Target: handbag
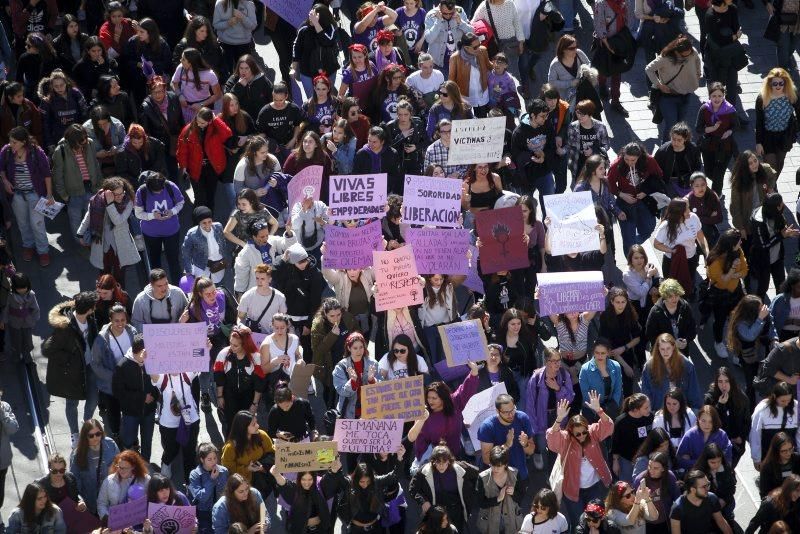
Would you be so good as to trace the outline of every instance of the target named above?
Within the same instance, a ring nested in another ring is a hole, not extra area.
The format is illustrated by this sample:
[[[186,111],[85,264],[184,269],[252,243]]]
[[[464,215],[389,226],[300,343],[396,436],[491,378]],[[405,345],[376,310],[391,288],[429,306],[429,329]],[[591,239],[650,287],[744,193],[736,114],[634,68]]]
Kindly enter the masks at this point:
[[[649,97],[650,103],[653,113],[653,117],[652,122],[655,124],[660,124],[663,120],[663,115],[660,109],[659,101],[663,94],[660,89],[654,86],[649,90]],[[676,74],[670,80],[662,84],[667,86],[679,76],[685,65],[685,63],[683,63]]]
[[[560,504],[563,496],[564,466],[564,464],[571,446],[571,441],[567,448],[566,454],[563,456],[559,453],[554,464],[549,477],[548,480],[551,490],[555,493]]]
[[[274,299],[275,295],[275,290],[273,290],[272,295],[269,300],[267,304],[260,314],[256,320],[253,320],[248,317],[245,318],[243,322],[253,333],[262,333],[261,331],[260,322],[271,305]]]
[[[212,274],[224,270],[226,266],[226,263],[224,259],[221,259],[216,261],[208,260],[207,265],[208,269]]]

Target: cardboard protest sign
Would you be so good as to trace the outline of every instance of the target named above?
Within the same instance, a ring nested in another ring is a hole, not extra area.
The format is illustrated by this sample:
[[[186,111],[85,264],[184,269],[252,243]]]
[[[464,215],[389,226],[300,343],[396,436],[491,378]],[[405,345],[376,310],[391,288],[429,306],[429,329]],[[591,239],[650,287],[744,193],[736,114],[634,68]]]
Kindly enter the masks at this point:
[[[522,212],[520,205],[512,207],[480,211],[475,216],[477,234],[481,240],[480,263],[481,271],[484,275],[502,271],[525,268],[530,266],[527,247],[523,239],[524,227]]]
[[[113,531],[118,531],[128,527],[142,524],[147,517],[148,507],[147,495],[140,498],[140,499],[109,507],[108,528]]]
[[[462,182],[459,180],[437,177],[406,175],[404,183],[403,204],[403,223],[407,224],[428,225],[440,227],[457,227],[461,226],[459,221],[461,213]]]
[[[91,532],[101,526],[101,521],[95,516],[88,511],[81,512],[77,511],[77,503],[68,497],[65,497],[61,502],[57,503],[62,511],[64,521],[67,527],[67,532],[74,532],[78,533]]]
[[[490,388],[477,393],[469,399],[462,413],[464,423],[468,428],[468,433],[475,450],[480,451],[480,441],[477,435],[481,424],[487,419],[496,414],[495,401],[500,394],[506,394],[507,390],[504,382],[499,382]]]
[[[313,4],[313,0],[294,0],[290,1],[282,0],[261,0],[265,5],[276,14],[294,27],[299,29],[305,22]]]
[[[438,326],[440,336],[448,365],[452,367],[470,362],[484,361],[489,357],[488,345],[484,329],[479,318],[474,320],[464,321]]]
[[[330,176],[329,189],[328,215],[331,220],[349,220],[358,219],[381,218],[385,217],[385,210],[387,194],[387,174],[347,175]]]
[[[488,118],[470,119],[453,121],[452,126],[447,166],[466,165],[476,163],[491,163],[500,161],[502,157],[506,128],[506,117],[492,117]]]
[[[337,455],[337,441],[328,442],[305,442],[295,443],[289,442],[277,443],[275,449],[275,465],[280,473],[324,470],[330,468]]]
[[[406,243],[413,248],[415,260],[419,272],[426,274],[468,274],[469,268],[468,250],[471,244],[471,236],[469,230],[463,229],[445,229],[409,228],[406,232]]]
[[[446,359],[433,364],[436,370],[443,381],[448,382],[461,380],[471,371],[467,365],[459,365],[452,367],[450,367]]]
[[[143,326],[144,341],[147,354],[145,362],[145,367],[148,374],[158,374],[192,372],[209,372],[209,354],[207,344],[207,327],[204,321],[199,323],[147,324]]]
[[[307,198],[312,198],[315,200],[320,200],[320,194],[323,176],[323,167],[319,165],[313,165],[303,169],[291,178],[287,186],[288,194],[288,204],[290,213],[295,204]]]
[[[396,453],[402,442],[403,422],[398,419],[337,419],[333,440],[338,443],[338,452],[359,453]]]
[[[547,214],[550,218],[549,232],[551,251],[553,256],[596,250],[600,248],[599,234],[595,228],[597,221],[591,191],[584,191],[543,196]]]
[[[423,377],[420,375],[396,379],[361,386],[361,393],[362,419],[397,419],[407,421],[420,419],[424,416],[425,406]]]
[[[466,279],[463,283],[467,288],[477,293],[484,294],[485,290],[483,282],[478,271],[479,253],[479,249],[473,245],[470,245],[469,250],[470,253],[469,268]]]
[[[573,312],[594,311],[600,311],[605,309],[605,296],[603,280],[603,273],[599,271],[587,271],[585,272],[571,272],[541,273],[537,274],[538,287],[539,309],[542,316]]]
[[[323,260],[323,267],[330,269],[361,269],[372,265],[373,260],[372,251],[383,250],[383,237],[380,220],[376,220],[363,226],[350,228],[328,225],[325,231],[325,254]]]
[[[308,399],[308,392],[314,372],[316,368],[316,364],[295,365],[292,370],[289,387],[293,394],[298,397],[304,399]]]
[[[171,506],[158,503],[150,503],[148,509],[148,513],[153,529],[154,534],[191,534],[196,524],[196,511],[195,506]]]
[[[373,252],[373,264],[377,289],[375,297],[376,311],[381,311],[415,305],[423,303],[423,292],[414,256],[413,247],[405,246],[391,251],[379,251]]]

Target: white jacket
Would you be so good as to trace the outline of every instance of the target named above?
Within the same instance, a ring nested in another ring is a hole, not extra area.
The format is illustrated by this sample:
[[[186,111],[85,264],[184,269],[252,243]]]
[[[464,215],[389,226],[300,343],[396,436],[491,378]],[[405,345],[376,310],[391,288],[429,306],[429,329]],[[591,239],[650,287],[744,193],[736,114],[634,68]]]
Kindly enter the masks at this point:
[[[787,416],[785,426],[783,423],[784,409],[780,407],[776,407],[777,415],[773,416],[768,406],[768,399],[763,399],[756,407],[753,413],[751,429],[749,439],[751,452],[751,456],[754,462],[761,462],[767,451],[762,451],[761,437],[763,431],[771,431],[773,432],[782,428],[789,430],[798,430],[798,404],[797,400],[792,400],[794,408],[792,414]],[[800,449],[800,432],[795,432],[795,447]]]
[[[241,294],[256,285],[254,269],[257,265],[264,263],[261,253],[252,242],[248,242],[244,248],[240,251],[236,258],[234,265],[234,291]],[[286,250],[290,246],[296,242],[294,234],[290,237],[269,236],[268,243],[272,247],[269,252],[272,262]]]

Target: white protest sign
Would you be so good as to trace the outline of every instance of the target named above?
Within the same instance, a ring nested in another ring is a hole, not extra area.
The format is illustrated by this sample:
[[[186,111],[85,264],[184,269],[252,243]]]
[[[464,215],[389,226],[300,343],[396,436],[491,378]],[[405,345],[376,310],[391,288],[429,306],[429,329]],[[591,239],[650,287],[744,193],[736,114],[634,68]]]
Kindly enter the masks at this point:
[[[497,397],[502,394],[506,394],[507,390],[504,382],[499,382],[491,388],[479,392],[470,398],[462,412],[464,424],[468,426],[468,432],[472,443],[476,451],[480,451],[480,442],[477,436],[480,425],[491,416],[496,414],[495,401]]]
[[[493,117],[477,119],[456,120],[452,122],[451,137],[447,165],[466,165],[476,163],[492,163],[500,161],[502,157],[506,130],[506,117]]]
[[[209,352],[207,345],[207,327],[204,321],[197,323],[151,324],[142,325],[146,354],[145,367],[148,374],[158,374],[192,372],[208,372],[210,363]]]
[[[597,250],[600,248],[599,234],[595,228],[597,221],[591,191],[583,191],[543,196],[546,212],[550,219],[549,231],[551,250],[553,256]]]

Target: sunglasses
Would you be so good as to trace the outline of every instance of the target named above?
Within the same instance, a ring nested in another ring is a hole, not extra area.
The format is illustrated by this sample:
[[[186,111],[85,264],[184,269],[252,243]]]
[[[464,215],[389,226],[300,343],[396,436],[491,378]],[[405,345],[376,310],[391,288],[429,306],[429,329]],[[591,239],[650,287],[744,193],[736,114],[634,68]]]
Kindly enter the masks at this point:
[[[392,350],[393,354],[405,354],[409,351],[406,349],[400,349],[396,348]]]
[[[54,468],[52,468],[49,470],[51,474],[65,474],[66,472],[66,468],[62,468],[58,469]]]
[[[87,434],[88,439],[92,439],[97,437],[101,437],[103,434],[103,432],[101,431],[95,431],[97,432],[92,432]]]
[[[572,435],[576,438],[579,438],[588,435],[588,431],[580,431],[575,433]]]
[[[783,81],[772,81],[771,84],[772,87],[781,87],[785,86],[785,82]]]
[[[450,95],[446,92],[439,92],[438,94],[442,97],[447,97]]]

